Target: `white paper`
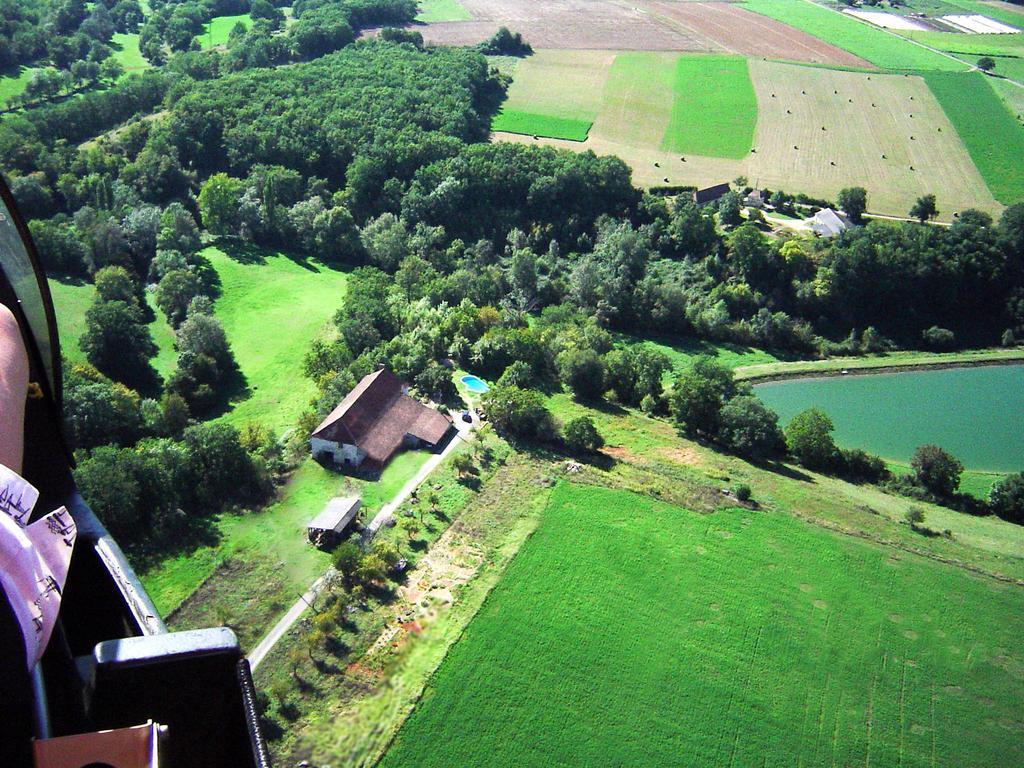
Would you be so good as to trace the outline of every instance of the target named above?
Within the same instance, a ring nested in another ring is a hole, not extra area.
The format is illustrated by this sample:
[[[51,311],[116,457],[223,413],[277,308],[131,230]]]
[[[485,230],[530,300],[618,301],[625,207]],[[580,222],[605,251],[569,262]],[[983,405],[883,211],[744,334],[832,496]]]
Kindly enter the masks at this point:
[[[0,577],[0,581],[19,623],[25,642],[28,667],[34,666],[45,650],[55,623],[77,533],[77,529],[70,513],[62,507],[27,526],[39,492],[15,473],[0,464]]]

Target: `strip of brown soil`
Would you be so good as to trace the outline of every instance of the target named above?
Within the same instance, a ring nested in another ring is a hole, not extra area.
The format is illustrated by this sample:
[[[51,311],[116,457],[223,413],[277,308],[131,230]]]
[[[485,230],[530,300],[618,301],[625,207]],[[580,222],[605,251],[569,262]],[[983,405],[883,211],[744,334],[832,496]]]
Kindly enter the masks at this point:
[[[691,35],[710,39],[728,51],[737,54],[795,61],[873,68],[870,63],[844,50],[780,22],[725,2],[674,2],[670,0],[643,0],[639,5],[670,25],[680,25]]]

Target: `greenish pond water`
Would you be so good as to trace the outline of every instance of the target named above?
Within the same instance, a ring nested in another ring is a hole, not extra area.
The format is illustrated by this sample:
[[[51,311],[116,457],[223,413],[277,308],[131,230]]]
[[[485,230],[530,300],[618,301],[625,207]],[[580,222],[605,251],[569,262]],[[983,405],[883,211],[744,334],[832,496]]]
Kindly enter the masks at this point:
[[[805,408],[816,406],[830,416],[835,425],[834,437],[840,446],[860,448],[893,461],[907,463],[916,447],[928,443],[937,444],[959,458],[968,469],[998,472],[1024,471],[1024,365],[1006,365],[786,380],[755,385],[754,393],[779,414],[781,426]]]

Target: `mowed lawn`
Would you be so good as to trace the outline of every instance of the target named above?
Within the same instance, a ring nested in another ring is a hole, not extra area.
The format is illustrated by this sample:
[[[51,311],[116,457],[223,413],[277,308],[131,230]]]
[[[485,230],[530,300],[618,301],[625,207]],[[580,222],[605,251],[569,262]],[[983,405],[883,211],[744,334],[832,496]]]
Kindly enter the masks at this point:
[[[670,122],[661,146],[667,151],[737,159],[745,158],[751,149],[758,115],[758,107],[746,60],[737,56],[680,56],[676,62]]]
[[[294,426],[298,416],[308,406],[316,386],[302,375],[302,361],[312,342],[319,335],[330,331],[330,320],[343,303],[347,274],[313,260],[299,261],[279,253],[252,248],[244,249],[244,255],[230,256],[231,248],[225,250],[212,246],[203,251],[220,277],[222,295],[215,301],[215,315],[221,321],[248,388],[248,395],[234,403],[222,419],[239,427],[253,420],[281,432]]]
[[[556,487],[536,533],[527,541],[456,646],[448,654],[381,764],[385,766],[754,765],[1006,766],[1024,761],[1019,703],[1024,693],[1019,635],[1024,628],[1024,593],[1020,588],[820,529],[792,518],[742,510],[699,515],[625,492],[563,484]]]
[[[492,123],[492,129],[496,131],[576,141],[585,140],[592,124],[602,107],[602,95],[604,84],[616,55],[602,51],[580,51],[542,50],[518,63],[506,102]]]
[[[962,71],[967,68],[963,63],[934,52],[846,15],[806,0],[744,0],[742,7],[785,23],[850,52],[884,69]]]
[[[973,159],[996,199],[1005,204],[1010,204],[1024,200],[1024,130],[994,91],[985,76],[977,72],[967,73],[928,73],[924,79],[954,125]]]
[[[423,23],[460,21],[471,20],[472,16],[458,0],[421,0],[419,4],[420,10],[415,20]]]
[[[249,14],[241,14],[239,15],[220,16],[212,18],[204,27],[203,32],[197,37],[203,50],[225,45],[232,30],[239,21],[248,28],[253,23]]]
[[[936,193],[941,219],[950,221],[954,212],[973,207],[998,213],[999,209],[988,176],[968,150],[950,119],[922,77],[890,74],[851,72],[756,60],[749,62],[760,109],[755,148],[744,172],[752,182],[772,188],[796,190],[831,199],[845,186],[861,186],[868,190],[868,208],[873,211],[905,216],[918,196]],[[987,120],[977,122],[978,135],[992,136]],[[1012,175],[1017,164],[1009,163],[1004,172]]]
[[[5,108],[8,100],[13,97],[21,94],[25,89],[32,74],[36,70],[30,67],[20,66],[15,69],[9,70],[0,77],[0,109]]]

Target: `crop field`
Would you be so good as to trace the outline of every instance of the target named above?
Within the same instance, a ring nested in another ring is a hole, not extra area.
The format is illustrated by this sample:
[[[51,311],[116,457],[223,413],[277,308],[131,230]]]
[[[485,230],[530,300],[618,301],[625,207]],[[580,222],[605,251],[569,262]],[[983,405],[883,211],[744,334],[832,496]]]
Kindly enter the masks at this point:
[[[837,65],[871,67],[869,63],[843,49],[820,40],[787,24],[749,11],[733,3],[721,2],[673,2],[666,0],[642,0],[639,6],[667,25],[695,30],[717,44],[721,52],[768,58]]]
[[[837,70],[752,59],[746,61],[756,98],[756,130],[748,151],[739,152],[741,132],[706,128],[735,118],[738,110],[727,107],[727,89],[681,89],[680,99],[720,101],[719,111],[681,108],[679,114],[691,119],[692,133],[704,152],[734,150],[733,157],[711,157],[689,150],[674,152],[666,150],[672,105],[665,97],[671,53],[618,54],[603,89],[604,102],[585,143],[541,139],[540,143],[619,156],[631,165],[636,184],[712,184],[744,175],[755,185],[801,191],[829,199],[845,186],[860,185],[868,189],[870,210],[904,216],[918,195],[936,193],[942,220],[950,220],[954,212],[974,206],[997,214],[1001,208],[949,118],[922,77]],[[678,57],[686,66],[723,57],[686,55]],[[501,134],[500,139],[533,143],[532,137]],[[531,66],[529,59],[517,69],[517,78]]]
[[[742,7],[791,25],[820,39],[844,49],[884,69],[962,71],[967,67],[960,62],[903,40],[899,37],[807,0],[745,0]]]
[[[1024,200],[1024,175],[1021,171],[1021,164],[1024,157],[1024,130],[998,97],[983,74],[974,73],[927,73],[926,78],[927,84],[958,131],[974,162],[998,201],[1009,204]]]
[[[222,323],[247,386],[247,396],[234,404],[223,420],[239,426],[252,419],[278,431],[291,427],[314,393],[315,385],[301,375],[302,358],[314,338],[328,330],[330,319],[342,304],[347,278],[345,273],[313,261],[297,261],[280,254],[253,248],[233,255],[218,247],[209,247],[204,252],[221,279],[222,295],[215,301],[215,315]]]
[[[797,186],[811,194],[833,197],[844,186],[859,185],[868,189],[869,209],[905,214],[916,197],[933,192],[947,221],[953,212],[970,207],[997,210],[998,206],[947,116],[922,78],[836,71],[753,60],[751,67],[760,107],[755,153],[748,164],[750,182],[775,188]]]
[[[1024,55],[1024,34],[1006,35],[971,35],[948,32],[928,31],[916,31],[914,32],[900,32],[904,36],[944,51],[974,56],[989,55],[1016,56]]]
[[[677,25],[664,24],[642,9],[631,4],[588,0],[551,0],[541,3],[530,0],[459,0],[472,20],[432,23],[420,28],[426,42],[433,44],[474,45],[490,37],[502,25],[519,32],[536,49],[623,50],[653,50],[713,52],[723,50],[716,43],[696,30]]]
[[[745,158],[752,143],[758,108],[744,58],[733,56],[682,55],[658,52],[542,51],[522,62],[516,70],[508,101],[493,125],[493,130],[582,141],[588,137],[582,123],[593,122],[590,134],[595,140],[654,150],[679,164],[679,153],[694,153],[714,157]],[[552,131],[544,118],[552,117],[570,122]]]
[[[472,18],[466,9],[456,0],[420,0],[420,11],[415,20],[423,23],[457,21],[464,21]]]
[[[1012,115],[1016,115],[1018,121],[1024,121],[1024,88],[1007,81],[1001,80],[997,80],[992,82],[994,88]]]
[[[602,106],[602,94],[615,54],[602,51],[543,50],[522,61],[517,67],[507,100],[493,122],[492,130],[581,141],[585,140],[592,123]]]
[[[677,59],[670,123],[661,147],[668,151],[737,159],[746,158],[751,149],[758,112],[758,108],[746,61],[740,57],[683,57]]]
[[[204,26],[204,30],[198,37],[201,47],[205,50],[226,44],[231,31],[239,21],[247,27],[251,26],[252,20],[248,13],[239,15],[221,16],[215,17]]]
[[[1018,704],[1024,694],[1018,638],[1024,627],[1024,594],[1019,587],[979,578],[948,566],[828,532],[786,517],[736,509],[701,516],[625,492],[560,484],[555,489],[540,524],[434,676],[381,765],[678,765],[761,765],[1007,766],[1024,760],[1024,744],[1008,735],[1023,727]]]

